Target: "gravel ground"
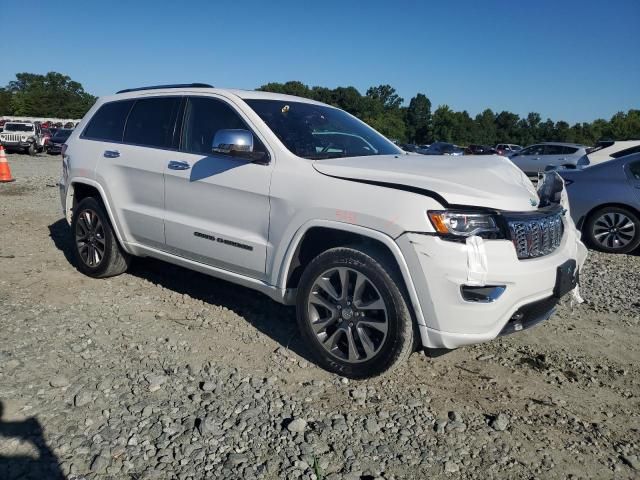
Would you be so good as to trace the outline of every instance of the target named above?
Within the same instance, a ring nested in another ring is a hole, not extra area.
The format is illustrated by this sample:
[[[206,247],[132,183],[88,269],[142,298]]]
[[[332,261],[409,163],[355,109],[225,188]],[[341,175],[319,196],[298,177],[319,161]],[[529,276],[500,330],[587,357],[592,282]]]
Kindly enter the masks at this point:
[[[109,280],[93,280],[78,273],[69,262],[69,238],[60,211],[57,186],[60,157],[8,155],[16,183],[0,185],[0,478],[142,479],[259,478],[343,479],[468,478],[638,478],[640,474],[640,348],[637,341],[640,317],[640,255],[613,256],[591,252],[582,277],[583,305],[562,304],[554,318],[533,330],[431,359],[416,352],[407,364],[385,377],[358,383],[330,375],[308,360],[295,328],[293,311],[255,292],[151,259],[137,260],[129,273]]]

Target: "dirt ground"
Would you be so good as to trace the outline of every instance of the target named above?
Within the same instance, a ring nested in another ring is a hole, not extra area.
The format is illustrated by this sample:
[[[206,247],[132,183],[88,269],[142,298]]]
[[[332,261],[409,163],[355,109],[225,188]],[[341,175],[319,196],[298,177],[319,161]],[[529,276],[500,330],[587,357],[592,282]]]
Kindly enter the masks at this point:
[[[12,155],[8,157],[16,183],[0,184],[0,477],[11,478],[164,478],[421,478],[640,478],[640,256],[591,253],[582,276],[583,305],[564,302],[553,318],[532,330],[430,359],[420,352],[388,376],[358,383],[337,378],[312,364],[298,338],[293,311],[247,289],[150,259],[138,259],[127,274],[107,280],[95,280],[79,274],[70,262],[68,227],[62,219],[57,183],[61,157]],[[237,411],[257,410],[254,418],[233,420],[223,441],[203,440],[201,412],[212,414],[242,404]],[[157,439],[132,445],[130,434],[147,435],[144,413],[131,406],[147,401],[166,430],[165,414],[180,426],[180,434],[162,433]],[[303,417],[307,428],[301,433],[279,427],[280,422]],[[237,392],[262,381],[266,401]],[[206,395],[209,375],[226,394]]]

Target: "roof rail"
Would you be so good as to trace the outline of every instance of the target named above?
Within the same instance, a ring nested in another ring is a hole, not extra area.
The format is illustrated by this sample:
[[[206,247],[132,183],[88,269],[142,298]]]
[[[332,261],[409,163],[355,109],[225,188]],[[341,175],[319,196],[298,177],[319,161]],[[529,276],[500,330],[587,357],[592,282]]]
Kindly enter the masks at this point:
[[[116,92],[118,94],[131,92],[138,91],[160,89],[183,88],[213,88],[213,86],[209,84],[201,83],[192,83],[188,84],[177,84],[159,85],[143,87],[126,89],[121,90]]]

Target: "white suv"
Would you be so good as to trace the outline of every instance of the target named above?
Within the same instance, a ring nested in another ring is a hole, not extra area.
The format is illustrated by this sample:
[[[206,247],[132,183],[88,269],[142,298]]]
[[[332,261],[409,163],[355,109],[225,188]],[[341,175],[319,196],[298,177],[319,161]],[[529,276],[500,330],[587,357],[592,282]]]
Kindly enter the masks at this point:
[[[225,90],[194,84],[127,90],[99,100],[69,137],[63,152],[61,199],[66,220],[70,223],[78,269],[92,277],[107,277],[125,272],[132,256],[151,256],[261,291],[276,301],[296,306],[300,332],[319,365],[350,378],[364,378],[385,372],[418,348],[451,349],[527,328],[551,315],[559,298],[574,288],[586,251],[572,222],[562,181],[556,173],[548,173],[537,192],[522,172],[504,157],[447,157],[406,154],[376,131],[342,110],[307,99],[255,91]]]

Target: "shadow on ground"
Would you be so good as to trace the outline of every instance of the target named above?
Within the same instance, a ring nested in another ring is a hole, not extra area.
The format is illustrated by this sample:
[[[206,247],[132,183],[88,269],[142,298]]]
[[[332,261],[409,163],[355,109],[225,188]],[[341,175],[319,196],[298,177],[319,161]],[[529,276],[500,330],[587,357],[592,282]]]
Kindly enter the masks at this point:
[[[223,306],[241,316],[256,329],[310,362],[315,363],[304,347],[298,332],[295,316],[295,309],[278,304],[266,296],[253,290],[197,272],[161,261],[149,258],[136,258],[127,273],[181,294],[185,294],[209,304]],[[61,250],[70,263],[75,264],[69,228],[63,218],[49,226],[50,235],[56,247]]]
[[[38,453],[37,457],[25,455],[5,456],[0,453],[0,478],[4,480],[31,479],[44,479],[55,480],[64,479],[58,459],[45,442],[43,434],[43,429],[37,418],[31,417],[21,421],[9,422],[4,421],[4,405],[0,400],[0,442],[18,442],[22,444],[26,443],[34,446]]]

